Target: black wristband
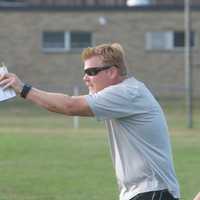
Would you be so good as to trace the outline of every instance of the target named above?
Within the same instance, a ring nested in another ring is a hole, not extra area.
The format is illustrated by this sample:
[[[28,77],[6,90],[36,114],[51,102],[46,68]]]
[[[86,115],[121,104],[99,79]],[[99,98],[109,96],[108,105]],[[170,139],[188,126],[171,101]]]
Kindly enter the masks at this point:
[[[24,84],[24,85],[20,94],[20,95],[22,98],[26,98],[26,97],[32,88],[32,86],[28,84]]]

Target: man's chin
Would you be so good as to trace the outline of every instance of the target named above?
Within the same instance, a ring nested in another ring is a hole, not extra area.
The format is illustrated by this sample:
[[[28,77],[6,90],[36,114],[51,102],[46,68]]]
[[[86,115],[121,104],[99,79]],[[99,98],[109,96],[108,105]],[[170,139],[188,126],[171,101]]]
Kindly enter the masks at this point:
[[[88,88],[89,90],[89,94],[94,94],[96,91],[92,88]]]

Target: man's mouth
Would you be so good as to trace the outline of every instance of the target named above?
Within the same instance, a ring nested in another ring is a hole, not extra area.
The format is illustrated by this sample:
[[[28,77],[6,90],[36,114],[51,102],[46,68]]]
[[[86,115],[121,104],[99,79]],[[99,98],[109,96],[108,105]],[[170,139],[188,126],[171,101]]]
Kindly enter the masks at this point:
[[[86,83],[86,85],[88,88],[92,88],[92,85],[88,83]]]
[[[87,85],[89,92],[90,93],[94,93],[95,91],[94,87],[91,85]]]

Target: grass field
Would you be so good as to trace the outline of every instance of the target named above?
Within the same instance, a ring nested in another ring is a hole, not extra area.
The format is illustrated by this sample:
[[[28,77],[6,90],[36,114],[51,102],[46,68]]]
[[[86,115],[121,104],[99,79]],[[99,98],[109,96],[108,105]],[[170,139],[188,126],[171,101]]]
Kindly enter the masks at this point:
[[[73,119],[60,115],[47,112],[21,100],[16,101],[0,103],[0,200],[102,200],[118,200],[118,194],[114,171],[113,170],[108,147],[106,131],[102,123],[96,122],[96,119],[83,118],[80,122],[80,129],[73,129]],[[174,161],[178,178],[181,186],[182,200],[192,200],[193,196],[200,190],[200,113],[199,103],[195,104],[194,123],[194,129],[190,130],[186,128],[186,123],[185,110],[181,102],[161,102],[165,110],[170,129],[174,157]]]

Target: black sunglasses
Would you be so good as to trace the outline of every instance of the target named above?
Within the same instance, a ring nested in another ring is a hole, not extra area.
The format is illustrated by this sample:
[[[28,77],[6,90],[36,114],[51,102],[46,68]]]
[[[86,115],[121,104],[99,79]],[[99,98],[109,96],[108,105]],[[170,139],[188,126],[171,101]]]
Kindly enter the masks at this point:
[[[106,66],[100,67],[89,68],[84,70],[84,74],[87,74],[89,76],[95,76],[100,72],[110,68],[114,66],[115,65],[110,65]]]

